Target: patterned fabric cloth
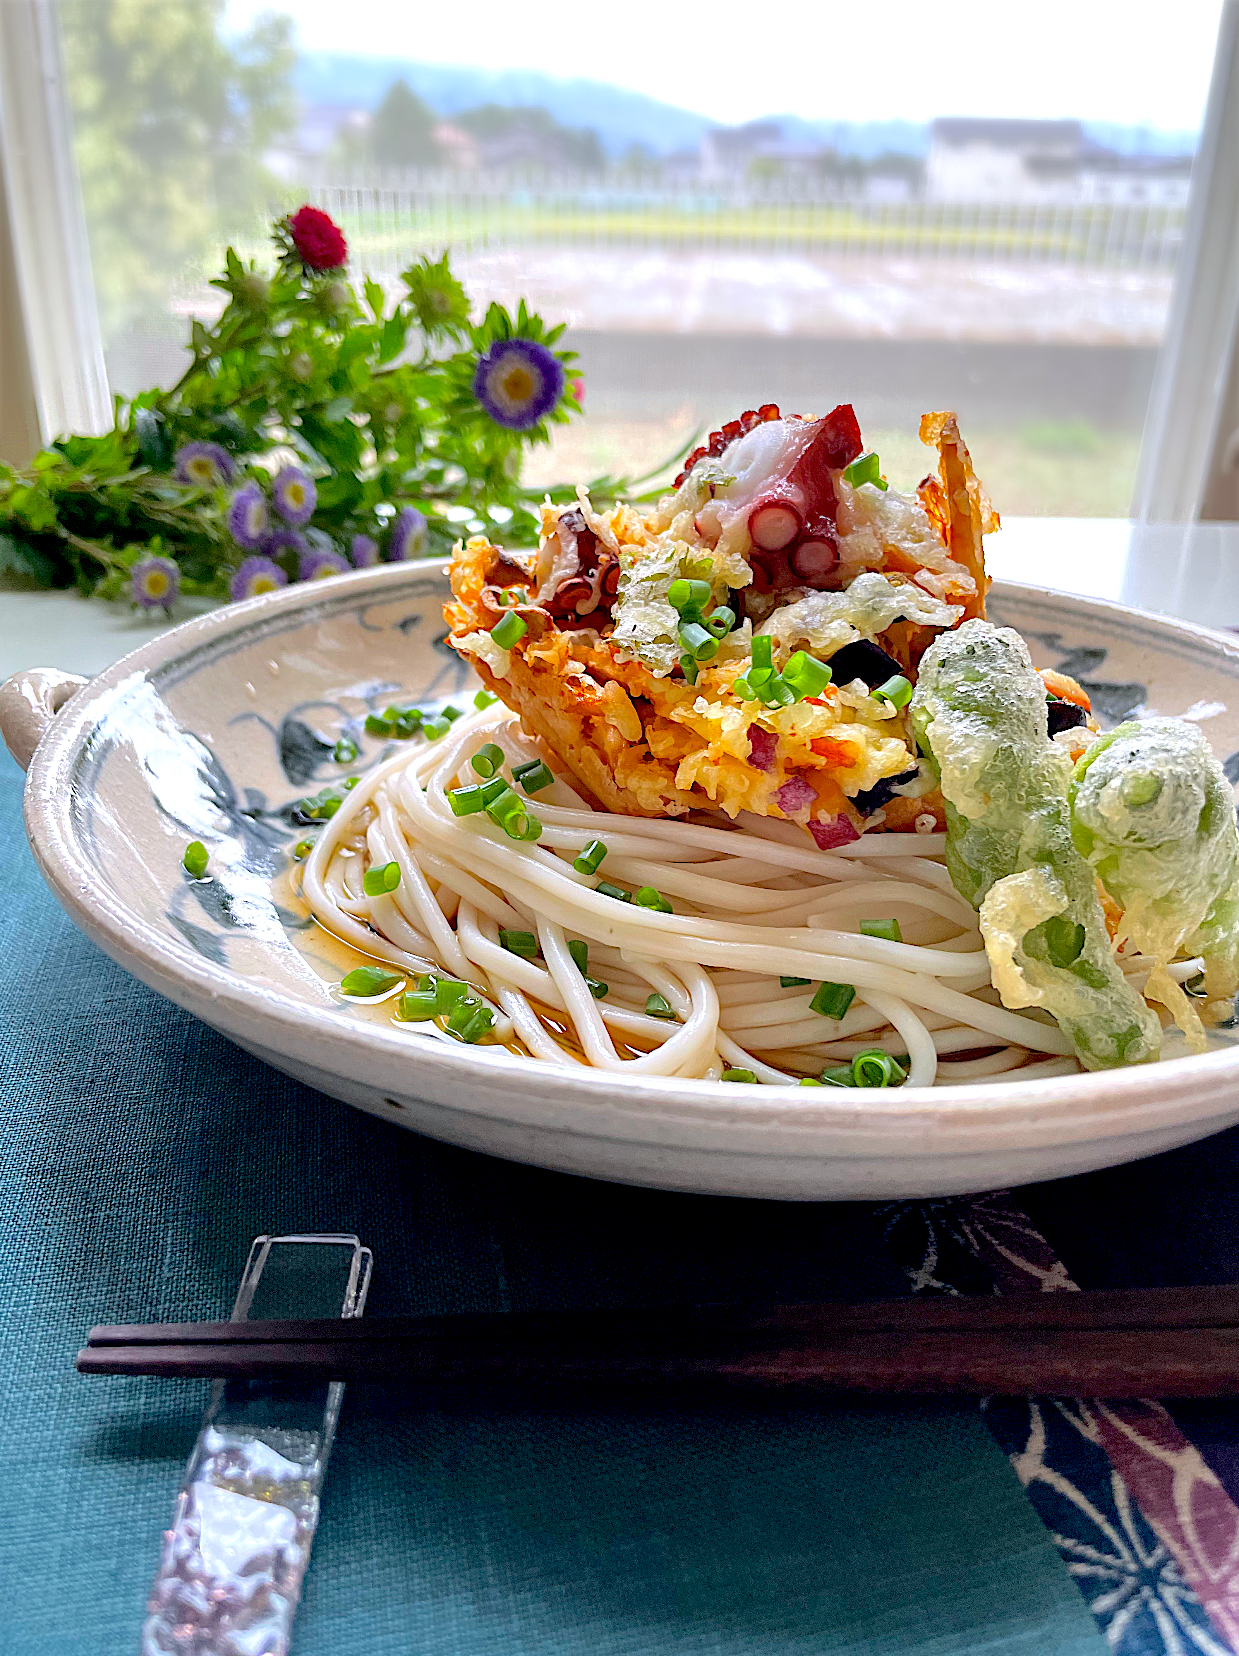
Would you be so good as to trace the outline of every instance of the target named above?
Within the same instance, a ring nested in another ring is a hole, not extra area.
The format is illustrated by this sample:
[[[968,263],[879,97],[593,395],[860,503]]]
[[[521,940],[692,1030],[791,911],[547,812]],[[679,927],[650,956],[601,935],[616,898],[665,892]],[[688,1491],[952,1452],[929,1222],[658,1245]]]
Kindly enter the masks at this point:
[[[983,1410],[989,1427],[1004,1450],[1114,1652],[1127,1656],[1173,1656],[1195,1650],[1219,1656],[1239,1649],[1239,1510],[1227,1489],[1167,1410],[1155,1402],[1112,1404],[1079,1401],[990,1399]],[[1009,1192],[959,1200],[902,1204],[889,1209],[886,1238],[915,1293],[1014,1293],[1074,1290],[1077,1284]]]
[[[226,1312],[251,1236],[263,1231],[355,1230],[376,1250],[373,1314],[896,1295],[901,1292],[989,1292],[1239,1276],[1239,1230],[1228,1208],[1239,1179],[1237,1136],[1150,1165],[1007,1197],[898,1206],[756,1203],[623,1189],[512,1166],[432,1143],[323,1098],[252,1060],[112,967],[57,911],[20,840],[18,774],[0,768],[0,856],[6,989],[0,1215],[0,1417],[6,1513],[0,1528],[0,1649],[8,1656],[105,1656],[133,1650],[163,1525],[206,1398],[201,1383],[78,1379],[72,1355],[91,1322],[213,1317]],[[1105,1412],[1091,1404],[795,1403],[547,1405],[462,1401],[419,1412],[381,1388],[350,1388],[294,1646],[297,1656],[550,1656],[550,1652],[894,1656],[1095,1656],[1107,1647],[1135,1656],[1239,1650],[1232,1623],[1236,1434],[1229,1410]],[[1201,1236],[1173,1192],[1207,1184]],[[1163,1250],[1149,1263],[1150,1224]]]

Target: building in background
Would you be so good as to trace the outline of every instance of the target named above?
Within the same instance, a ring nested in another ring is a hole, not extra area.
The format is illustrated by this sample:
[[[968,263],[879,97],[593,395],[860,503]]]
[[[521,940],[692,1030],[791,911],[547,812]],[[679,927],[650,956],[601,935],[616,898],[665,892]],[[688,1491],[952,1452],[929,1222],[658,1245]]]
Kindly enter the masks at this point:
[[[1183,206],[1186,200],[1191,167],[1191,155],[1125,154],[1090,140],[1081,121],[984,118],[939,118],[931,123],[929,151],[925,169],[925,194],[933,201],[1022,204],[1087,202],[1132,205]]]

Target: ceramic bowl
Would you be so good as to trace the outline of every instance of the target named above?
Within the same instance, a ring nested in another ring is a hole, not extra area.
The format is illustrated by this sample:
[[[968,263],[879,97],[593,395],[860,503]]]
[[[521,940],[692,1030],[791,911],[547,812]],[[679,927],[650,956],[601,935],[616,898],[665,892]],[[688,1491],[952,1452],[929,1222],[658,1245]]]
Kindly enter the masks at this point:
[[[399,696],[426,706],[472,695],[472,677],[444,643],[442,567],[398,565],[289,589],[185,623],[141,648],[86,685],[47,670],[18,676],[0,691],[0,722],[10,746],[28,764],[26,830],[45,878],[73,920],[123,967],[251,1052],[322,1091],[405,1127],[488,1153],[580,1174],[677,1189],[782,1199],[934,1197],[1074,1173],[1157,1152],[1239,1122],[1239,1047],[1105,1074],[886,1092],[784,1089],[568,1072],[495,1051],[433,1041],[341,1003],[333,991],[342,971],[327,939],[280,891],[287,850],[300,835],[291,807],[310,790],[376,761],[382,745],[363,736],[359,759],[341,766],[331,752],[341,725]],[[1002,582],[992,592],[991,616],[1022,631],[1038,660],[1083,680],[1103,721],[1150,710],[1200,719],[1232,777],[1239,777],[1239,642],[1160,617]],[[186,881],[179,861],[191,838],[211,848],[211,879]]]

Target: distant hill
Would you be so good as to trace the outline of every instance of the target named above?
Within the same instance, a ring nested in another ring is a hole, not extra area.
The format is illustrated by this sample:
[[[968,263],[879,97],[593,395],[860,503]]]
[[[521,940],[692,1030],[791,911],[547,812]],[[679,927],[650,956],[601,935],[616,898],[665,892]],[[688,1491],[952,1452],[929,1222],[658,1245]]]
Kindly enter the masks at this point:
[[[399,75],[440,115],[449,116],[487,102],[547,108],[561,126],[594,128],[607,152],[616,157],[636,143],[660,154],[697,146],[705,131],[718,124],[703,116],[620,87],[588,79],[565,80],[537,70],[486,71],[468,67],[427,64],[411,60],[327,52],[307,52],[299,57],[296,73],[297,88],[306,105],[373,109]],[[929,124],[895,119],[866,122],[809,121],[797,116],[774,114],[790,144],[830,145],[840,152],[869,158],[888,151],[924,156],[929,145]],[[1187,154],[1195,150],[1196,134],[1086,122],[1087,133],[1096,141],[1123,153]]]

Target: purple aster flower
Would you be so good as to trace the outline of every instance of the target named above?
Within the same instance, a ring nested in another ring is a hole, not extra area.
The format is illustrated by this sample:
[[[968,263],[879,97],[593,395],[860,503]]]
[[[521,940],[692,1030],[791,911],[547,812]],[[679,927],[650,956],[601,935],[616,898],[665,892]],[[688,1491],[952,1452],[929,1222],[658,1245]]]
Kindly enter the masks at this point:
[[[261,545],[261,551],[268,559],[277,560],[282,558],[300,560],[309,549],[305,537],[295,529],[283,527],[271,530],[265,537]]]
[[[251,481],[243,486],[233,495],[227,514],[227,526],[235,542],[241,547],[252,550],[259,548],[269,529],[269,514],[266,499],[259,484]]]
[[[232,601],[241,601],[274,591],[287,584],[288,577],[285,571],[269,557],[258,555],[244,560],[233,575],[229,589]]]
[[[137,561],[130,569],[130,592],[134,603],[146,609],[163,608],[168,611],[180,592],[180,570],[171,558],[151,555]]]
[[[423,514],[414,507],[404,507],[398,514],[390,534],[387,550],[387,560],[394,562],[405,561],[418,557],[425,551],[428,535],[427,523]]]
[[[227,452],[218,444],[206,441],[192,441],[181,446],[174,455],[175,475],[182,482],[206,488],[217,486],[231,481],[235,471],[234,462]]]
[[[309,521],[316,505],[317,493],[314,481],[308,473],[296,466],[285,466],[277,475],[272,484],[272,496],[276,510],[287,523],[297,526],[303,525]]]
[[[306,551],[299,561],[298,576],[299,581],[313,581],[348,572],[350,566],[340,554],[332,550],[324,550],[316,548]]]
[[[358,568],[374,567],[380,560],[379,547],[374,539],[364,534],[358,534],[352,537],[350,552],[353,565]]]
[[[512,430],[529,430],[554,409],[563,392],[565,380],[564,369],[552,351],[538,342],[518,338],[496,342],[479,360],[473,382],[474,392],[485,411],[496,424]]]

